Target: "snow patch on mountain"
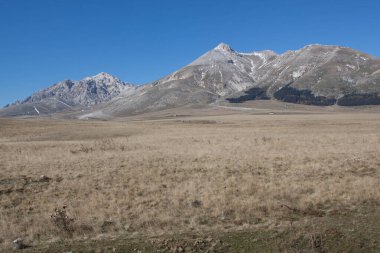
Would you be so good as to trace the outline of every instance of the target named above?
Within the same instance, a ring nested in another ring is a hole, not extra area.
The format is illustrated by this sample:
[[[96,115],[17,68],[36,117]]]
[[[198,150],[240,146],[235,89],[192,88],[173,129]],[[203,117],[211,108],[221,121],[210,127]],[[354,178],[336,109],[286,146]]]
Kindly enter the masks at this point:
[[[36,114],[40,114],[39,110],[34,106],[34,110],[38,113]]]

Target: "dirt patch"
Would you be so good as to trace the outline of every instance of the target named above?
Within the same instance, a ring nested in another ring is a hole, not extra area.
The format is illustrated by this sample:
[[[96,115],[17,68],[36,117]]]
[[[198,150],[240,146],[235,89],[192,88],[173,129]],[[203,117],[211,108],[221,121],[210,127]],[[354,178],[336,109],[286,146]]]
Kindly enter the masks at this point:
[[[28,191],[36,192],[41,191],[46,188],[49,184],[51,180],[51,179],[45,176],[41,176],[40,178],[35,178],[24,176],[19,176],[21,177],[8,178],[4,179],[0,179],[0,196],[3,195],[14,193],[16,192],[21,193]]]

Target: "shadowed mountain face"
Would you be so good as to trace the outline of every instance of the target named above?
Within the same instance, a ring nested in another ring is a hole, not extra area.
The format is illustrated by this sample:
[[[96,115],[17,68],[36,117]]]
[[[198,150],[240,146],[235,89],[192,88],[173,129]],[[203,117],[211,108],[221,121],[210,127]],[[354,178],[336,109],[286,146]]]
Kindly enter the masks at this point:
[[[118,116],[134,114],[188,105],[203,105],[223,100],[235,103],[259,99],[275,99],[286,102],[324,106],[336,104],[343,106],[348,106],[372,104],[380,104],[380,59],[371,56],[346,47],[315,45],[310,45],[298,50],[286,52],[280,55],[270,50],[248,53],[235,52],[230,46],[222,43],[183,68],[153,83],[134,88],[116,78],[104,73],[77,82],[73,81],[64,81],[37,93],[25,100],[0,111],[0,115],[14,115],[47,114],[72,108],[97,106],[88,114],[80,117],[96,117],[100,115]]]

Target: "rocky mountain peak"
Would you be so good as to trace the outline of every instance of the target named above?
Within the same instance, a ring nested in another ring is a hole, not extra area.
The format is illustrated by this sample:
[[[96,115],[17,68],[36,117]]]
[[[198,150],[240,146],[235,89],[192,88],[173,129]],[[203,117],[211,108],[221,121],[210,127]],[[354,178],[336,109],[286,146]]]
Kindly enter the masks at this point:
[[[122,81],[118,78],[112,75],[105,72],[101,72],[98,74],[93,76],[87,77],[83,80],[88,80],[103,81],[114,82],[121,83]]]
[[[234,51],[229,45],[222,42],[223,43],[221,43],[216,47],[213,49],[217,50],[229,52],[233,52]]]

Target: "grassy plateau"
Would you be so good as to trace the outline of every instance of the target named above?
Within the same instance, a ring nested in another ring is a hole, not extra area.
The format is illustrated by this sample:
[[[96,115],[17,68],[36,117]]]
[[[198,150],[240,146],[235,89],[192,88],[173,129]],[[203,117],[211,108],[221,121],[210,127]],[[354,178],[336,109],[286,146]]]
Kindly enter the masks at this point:
[[[380,252],[380,114],[356,112],[276,115],[252,115],[243,112],[230,115],[198,116],[179,116],[170,118],[109,121],[82,121],[51,119],[0,119],[0,252],[13,251],[15,238],[23,238],[23,252],[283,252]]]

